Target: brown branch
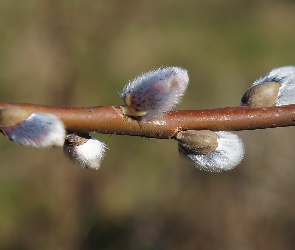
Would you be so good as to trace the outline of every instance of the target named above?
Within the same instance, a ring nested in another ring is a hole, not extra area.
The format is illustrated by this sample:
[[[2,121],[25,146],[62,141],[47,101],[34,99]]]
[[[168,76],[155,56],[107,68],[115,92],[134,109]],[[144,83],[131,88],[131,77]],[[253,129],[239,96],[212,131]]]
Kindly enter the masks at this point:
[[[74,131],[85,131],[112,134],[138,136],[162,139],[172,138],[178,130],[202,130],[225,131],[232,131],[262,129],[278,127],[295,126],[295,105],[279,106],[275,107],[261,108],[229,107],[225,108],[202,110],[192,110],[172,111],[159,118],[149,122],[144,122],[124,116],[120,107],[106,106],[91,107],[85,108],[57,107],[29,104],[7,103],[0,103],[0,108],[11,106],[18,106],[38,112],[50,113],[60,118],[64,123],[67,129]]]

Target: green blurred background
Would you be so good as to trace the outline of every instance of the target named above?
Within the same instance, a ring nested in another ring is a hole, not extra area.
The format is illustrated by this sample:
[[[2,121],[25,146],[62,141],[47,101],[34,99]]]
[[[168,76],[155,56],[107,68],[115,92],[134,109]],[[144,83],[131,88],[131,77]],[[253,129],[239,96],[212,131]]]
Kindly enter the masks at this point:
[[[218,174],[198,171],[190,162],[179,159],[176,142],[167,140],[156,140],[133,137],[101,135],[96,136],[108,144],[110,149],[100,171],[87,171],[68,161],[59,149],[39,151],[23,148],[1,137],[0,144],[1,173],[0,178],[0,249],[132,249],[295,249],[295,153],[294,128],[278,128],[265,130],[238,132],[245,144],[247,154],[241,165],[231,172]],[[276,67],[295,64],[295,1],[246,0],[242,1],[226,0],[210,0],[204,1],[180,0],[103,0],[99,1],[59,0],[0,0],[0,101],[15,102],[26,102],[50,105],[76,106],[117,105],[122,103],[117,93],[130,80],[143,72],[163,66],[181,66],[188,70],[190,77],[189,89],[178,109],[201,109],[239,105],[240,98],[253,81]]]

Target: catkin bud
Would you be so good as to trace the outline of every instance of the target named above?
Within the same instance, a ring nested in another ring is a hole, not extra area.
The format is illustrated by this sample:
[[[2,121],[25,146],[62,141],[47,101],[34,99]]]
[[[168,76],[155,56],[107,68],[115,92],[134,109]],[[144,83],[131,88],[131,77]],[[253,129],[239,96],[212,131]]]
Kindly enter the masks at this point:
[[[251,87],[243,96],[241,100],[241,105],[248,107],[258,107],[256,108],[264,107],[277,106],[293,104],[295,103],[295,66],[286,66],[279,68],[273,70],[264,77],[259,79],[253,83]]]
[[[205,131],[197,131],[199,132],[189,130],[187,131],[181,132],[180,131],[181,135],[177,135],[179,153],[193,162],[199,170],[204,170],[214,172],[218,172],[232,170],[240,163],[243,158],[244,154],[244,147],[242,142],[240,138],[236,135],[229,132],[221,131],[217,132]]]
[[[84,168],[90,169],[94,169],[96,170],[100,168],[101,162],[105,155],[107,149],[106,145],[95,138],[91,136],[87,133],[79,133],[69,133],[66,138],[64,146],[64,152],[72,161],[76,162]]]
[[[9,107],[0,109],[0,128],[3,134],[5,134],[10,140],[20,144],[24,146],[36,148],[46,148],[54,146],[61,146],[64,144],[65,136],[66,132],[65,131],[64,125],[56,116],[49,114],[44,113],[32,112],[20,107],[12,106],[14,107]]]
[[[121,97],[124,102],[123,108],[125,115],[133,117],[141,117],[146,120],[163,115],[163,113],[169,111],[179,102],[187,87],[189,79],[186,70],[178,67],[169,67],[165,68],[161,68],[157,70],[149,72],[137,77],[126,86],[121,94]]]

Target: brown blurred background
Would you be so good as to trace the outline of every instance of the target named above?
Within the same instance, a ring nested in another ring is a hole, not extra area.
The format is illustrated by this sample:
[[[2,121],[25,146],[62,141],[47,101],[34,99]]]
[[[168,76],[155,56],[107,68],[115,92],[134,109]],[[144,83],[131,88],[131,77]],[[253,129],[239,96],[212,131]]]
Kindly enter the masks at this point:
[[[60,149],[37,151],[21,147],[0,137],[0,249],[107,249],[228,249],[295,249],[295,152],[294,127],[240,132],[246,147],[246,155],[241,165],[231,172],[218,174],[198,171],[190,162],[179,159],[175,141],[153,140],[133,137],[101,135],[96,136],[108,144],[110,149],[100,171],[87,171],[69,162],[63,155]],[[29,102],[50,105],[77,106],[118,105],[122,103],[117,93],[130,80],[143,72],[163,66],[181,66],[188,70],[190,77],[190,87],[178,109],[203,109],[239,105],[240,98],[253,81],[276,67],[295,64],[295,1],[246,0],[242,1],[226,0],[197,1],[193,0],[103,0],[99,1],[59,0],[1,0],[0,7],[0,100],[11,102]]]

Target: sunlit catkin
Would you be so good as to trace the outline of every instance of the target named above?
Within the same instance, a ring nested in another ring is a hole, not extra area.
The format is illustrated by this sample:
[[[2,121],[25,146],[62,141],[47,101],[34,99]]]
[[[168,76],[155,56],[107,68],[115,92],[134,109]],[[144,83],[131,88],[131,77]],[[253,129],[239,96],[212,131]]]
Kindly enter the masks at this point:
[[[295,103],[295,66],[286,66],[274,69],[270,72],[264,77],[256,80],[243,96],[241,100],[241,104],[242,106],[259,108],[264,107],[277,106],[293,104]]]
[[[180,132],[177,136],[178,144],[178,148],[181,155],[184,156],[193,162],[198,169],[214,172],[218,172],[232,170],[240,163],[243,158],[244,154],[244,147],[242,142],[240,138],[236,135],[229,132],[221,131],[217,132],[205,131],[197,131],[187,130],[189,131]]]
[[[57,117],[51,114],[42,113],[36,112],[32,112],[25,109],[14,106],[0,109],[0,129],[4,135],[6,135],[10,140],[20,144],[24,146],[36,148],[46,148],[54,146],[63,146],[65,138],[66,133],[64,125]]]
[[[95,169],[95,170],[99,169],[102,161],[105,155],[107,148],[106,144],[101,142],[87,133],[69,133],[66,138],[64,146],[64,151],[66,155],[73,161],[77,163],[84,168],[91,169]]]
[[[149,72],[137,77],[126,86],[121,94],[124,103],[123,108],[125,115],[133,117],[140,117],[145,120],[149,120],[155,117],[162,116],[164,112],[170,111],[176,104],[180,102],[181,98],[185,92],[189,81],[187,70],[177,67],[167,67]]]

